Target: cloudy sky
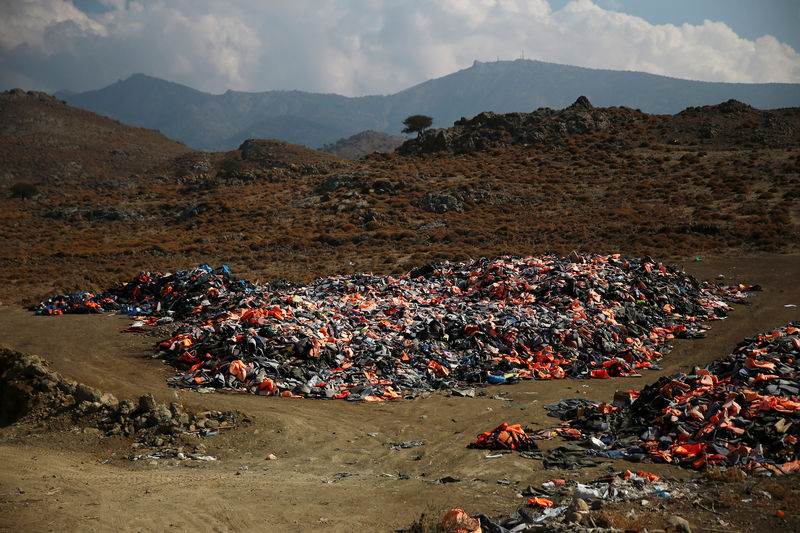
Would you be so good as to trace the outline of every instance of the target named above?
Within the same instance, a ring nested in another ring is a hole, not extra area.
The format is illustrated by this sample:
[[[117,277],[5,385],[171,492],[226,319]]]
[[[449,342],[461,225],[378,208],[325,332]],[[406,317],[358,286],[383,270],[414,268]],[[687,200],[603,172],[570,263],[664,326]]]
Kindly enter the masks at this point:
[[[293,89],[349,95],[389,94],[470,66],[474,60],[489,61],[523,58],[595,68],[642,71],[688,79],[737,82],[800,82],[800,0],[260,0],[0,0],[0,90],[16,87],[49,91],[97,89],[140,72],[218,94],[228,89],[250,91]]]

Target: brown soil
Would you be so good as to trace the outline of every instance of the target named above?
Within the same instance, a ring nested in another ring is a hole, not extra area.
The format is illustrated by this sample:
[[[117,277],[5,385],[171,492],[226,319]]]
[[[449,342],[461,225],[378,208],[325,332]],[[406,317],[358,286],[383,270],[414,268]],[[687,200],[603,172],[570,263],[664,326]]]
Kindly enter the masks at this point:
[[[67,106],[39,94],[5,93],[0,100],[0,321],[0,346],[43,357],[55,372],[127,400],[151,392],[161,402],[179,401],[189,410],[238,410],[252,421],[208,438],[180,437],[187,452],[202,444],[216,462],[171,459],[131,461],[133,438],[105,437],[75,411],[36,410],[0,431],[0,529],[12,531],[86,530],[385,531],[410,527],[424,510],[436,523],[450,506],[500,518],[522,503],[518,490],[553,477],[589,481],[606,472],[604,467],[571,472],[543,471],[540,462],[512,454],[487,460],[483,451],[465,448],[477,435],[505,421],[542,429],[555,423],[540,406],[572,395],[608,401],[616,389],[639,388],[661,376],[724,356],[741,338],[800,319],[799,306],[800,149],[795,139],[770,136],[772,131],[800,131],[795,110],[785,111],[762,127],[754,111],[720,107],[695,109],[671,119],[617,110],[602,111],[631,121],[628,127],[563,136],[552,147],[508,142],[504,133],[483,132],[500,141],[484,151],[463,154],[373,155],[354,162],[278,142],[262,141],[226,154],[194,153],[154,132],[136,129]],[[164,382],[171,369],[152,358],[154,337],[120,333],[128,322],[117,316],[36,317],[19,307],[67,290],[101,290],[142,270],[169,270],[226,262],[237,276],[264,281],[280,277],[303,282],[322,275],[360,271],[395,274],[432,261],[507,254],[568,253],[572,251],[651,255],[709,279],[761,284],[765,289],[712,328],[707,339],[675,342],[676,350],[663,361],[664,370],[628,380],[534,382],[484,389],[486,397],[464,398],[435,394],[414,400],[375,404],[297,400],[219,393],[206,395],[170,390]],[[634,503],[637,520],[611,505],[597,521],[633,529],[665,527],[668,515],[681,515],[699,531],[799,531],[798,495],[793,475],[775,480],[750,477],[738,482],[713,481],[693,500],[664,500],[645,509]],[[680,480],[698,474],[665,465],[634,465],[614,460],[613,471],[635,466]],[[10,188],[20,181],[35,185],[39,193],[14,197]],[[417,440],[424,446],[394,450],[389,443]],[[459,482],[436,482],[450,475]],[[713,137],[700,135],[709,126]]]
[[[453,506],[498,518],[510,514],[521,502],[515,492],[557,476],[587,482],[606,472],[607,468],[589,468],[574,473],[543,470],[540,462],[509,454],[499,459],[485,459],[486,451],[465,448],[478,434],[504,421],[542,428],[555,424],[540,406],[568,396],[608,400],[616,389],[639,388],[661,376],[723,356],[744,336],[798,319],[798,310],[784,305],[800,302],[800,286],[785,282],[797,274],[798,256],[765,256],[696,262],[684,264],[689,271],[709,280],[722,273],[729,282],[760,283],[765,291],[753,294],[751,306],[738,306],[727,320],[714,323],[707,339],[676,342],[676,349],[663,361],[664,371],[646,373],[642,379],[534,382],[485,389],[487,396],[472,399],[433,394],[428,397],[380,404],[282,399],[219,393],[207,395],[180,391],[178,400],[188,409],[240,410],[253,422],[213,437],[184,439],[187,450],[201,440],[216,462],[169,459],[130,462],[131,439],[104,436],[70,417],[28,418],[1,430],[0,525],[9,530],[41,531],[70,529],[91,530],[266,530],[387,531],[409,527],[423,511],[437,518]],[[41,354],[55,371],[125,399],[151,391],[159,402],[175,401],[176,394],[163,381],[170,369],[151,358],[153,337],[120,333],[128,321],[114,315],[38,317],[16,307],[0,306],[3,345],[18,351]],[[753,531],[767,526],[777,531],[796,531],[800,509],[793,482],[752,477],[736,483],[715,482],[694,501],[664,500],[643,508],[639,503],[606,506],[595,518],[620,527],[664,527],[671,513],[686,517],[697,532],[706,530]],[[665,465],[640,465],[615,460],[609,469],[619,471],[633,467],[680,479],[696,478],[697,473]],[[394,450],[388,442],[425,441],[425,446]],[[625,514],[630,506],[636,510],[636,522]],[[436,483],[448,475],[460,482]],[[754,500],[745,507],[737,504],[742,498]],[[783,519],[774,516],[778,509],[786,510]],[[542,447],[556,446],[559,441],[546,441]]]
[[[593,108],[614,128],[556,136],[536,145],[507,141],[483,151],[405,156],[379,153],[354,162],[279,141],[255,141],[227,154],[173,151],[181,148],[163,138],[160,153],[154,147],[156,132],[135,129],[61,104],[22,97],[0,103],[0,117],[11,126],[0,137],[0,186],[7,191],[18,180],[32,182],[41,194],[26,199],[0,193],[0,302],[36,303],[56,292],[104,289],[140,270],[173,270],[203,264],[228,264],[236,276],[263,281],[281,277],[300,282],[335,273],[370,272],[399,273],[430,262],[516,254],[599,252],[668,259],[798,252],[800,224],[800,146],[795,134],[777,137],[771,132],[800,132],[800,114],[795,110],[730,112],[727,105],[697,109],[673,117],[653,116],[627,110]],[[134,136],[140,148],[125,151],[126,166],[118,168],[110,158],[114,139]],[[41,139],[41,122],[59,124],[55,149]],[[83,132],[106,128],[110,135],[83,143]],[[710,123],[715,136],[701,137]],[[32,161],[52,161],[40,170]],[[553,111],[551,119],[560,125],[561,115]]]

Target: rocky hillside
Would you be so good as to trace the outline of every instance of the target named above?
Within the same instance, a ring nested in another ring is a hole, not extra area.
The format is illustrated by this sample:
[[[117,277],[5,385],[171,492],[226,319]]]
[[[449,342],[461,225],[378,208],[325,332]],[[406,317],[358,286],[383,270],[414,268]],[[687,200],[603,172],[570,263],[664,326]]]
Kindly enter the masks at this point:
[[[132,174],[138,174],[190,150],[184,145],[168,138],[156,131],[131,127],[114,120],[72,107],[45,93],[16,89],[0,93],[0,185],[7,187],[18,181],[53,184],[83,183],[104,178],[127,178]]]
[[[429,130],[419,137],[405,142],[397,151],[402,154],[427,153],[447,151],[459,154],[505,147],[511,145],[535,146],[538,150],[561,147],[571,138],[579,136],[612,138],[616,142],[629,148],[637,143],[641,148],[653,143],[682,144],[711,148],[734,147],[786,148],[797,145],[800,140],[800,113],[797,108],[763,111],[733,100],[718,105],[687,109],[676,115],[651,115],[627,108],[595,108],[585,96],[581,96],[570,106],[561,110],[543,108],[531,113],[516,113],[500,114],[483,112],[471,119],[460,119],[451,128]]]
[[[2,174],[0,208],[0,302],[38,302],[54,293],[79,289],[103,289],[138,270],[171,271],[201,264],[228,264],[234,273],[253,280],[287,279],[305,283],[325,274],[358,272],[399,273],[431,262],[513,254],[592,252],[682,260],[715,255],[797,251],[800,222],[800,114],[797,109],[760,111],[735,102],[686,110],[676,115],[651,115],[624,108],[597,108],[584,99],[565,109],[506,115],[487,113],[407,143],[399,153],[372,154],[355,161],[279,141],[249,140],[228,153],[193,152],[153,131],[130,128],[39,95],[7,95],[3,101]],[[13,190],[11,185],[26,176],[39,188],[32,198]]]
[[[376,152],[393,152],[408,138],[388,134],[372,130],[368,130],[349,137],[345,139],[341,139],[335,143],[324,146],[319,150],[349,159],[357,159],[363,156]]]

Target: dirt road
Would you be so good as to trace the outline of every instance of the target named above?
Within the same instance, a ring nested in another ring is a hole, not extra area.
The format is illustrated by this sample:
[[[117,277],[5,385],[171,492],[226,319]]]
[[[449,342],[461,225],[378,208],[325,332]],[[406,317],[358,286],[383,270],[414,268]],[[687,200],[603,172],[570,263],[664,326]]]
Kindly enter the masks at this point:
[[[120,333],[129,321],[115,315],[37,317],[18,307],[0,306],[0,347],[41,355],[59,373],[122,398],[134,399],[149,391],[160,401],[178,401],[190,410],[240,410],[253,422],[205,439],[185,437],[187,449],[201,443],[216,462],[167,459],[130,461],[131,440],[105,436],[80,424],[27,419],[0,429],[0,529],[11,531],[201,531],[390,531],[408,526],[426,510],[436,517],[453,506],[496,517],[510,513],[522,502],[515,494],[521,489],[555,477],[589,481],[606,470],[605,466],[569,472],[543,470],[541,462],[511,454],[488,460],[485,451],[465,448],[479,434],[505,421],[542,429],[555,424],[541,406],[570,396],[609,401],[615,390],[637,389],[658,378],[725,355],[744,337],[800,319],[800,300],[800,256],[765,256],[672,262],[703,279],[713,280],[721,273],[727,283],[761,284],[763,292],[753,294],[750,305],[736,307],[727,320],[713,323],[707,339],[674,342],[675,350],[662,362],[663,370],[646,372],[640,379],[532,381],[477,390],[486,396],[463,398],[436,393],[415,399],[379,404],[255,397],[241,394],[177,392],[164,384],[171,369],[152,357],[153,337]],[[777,525],[755,514],[737,524],[741,531],[755,530],[769,523],[774,530],[795,526],[785,520]],[[696,473],[665,465],[647,465],[647,470],[676,478],[693,478]],[[715,527],[688,507],[682,511],[699,530]],[[420,441],[425,444],[403,449],[391,443]],[[609,461],[613,471],[631,467],[629,463]],[[543,441],[543,448],[556,446],[558,441]]]

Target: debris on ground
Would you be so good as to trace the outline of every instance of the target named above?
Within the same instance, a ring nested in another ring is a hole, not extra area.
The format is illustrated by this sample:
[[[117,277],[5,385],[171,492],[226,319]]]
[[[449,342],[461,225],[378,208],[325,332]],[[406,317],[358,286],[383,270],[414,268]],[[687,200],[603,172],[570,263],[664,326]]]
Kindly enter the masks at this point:
[[[539,450],[533,437],[527,434],[525,430],[519,425],[510,425],[504,422],[499,426],[492,430],[481,434],[471,446],[478,448],[484,448],[494,450],[506,449],[510,450],[529,451]]]
[[[637,462],[654,461],[705,470],[706,483],[721,479],[742,481],[746,473],[767,475],[784,474],[800,470],[800,322],[793,323],[750,337],[739,343],[730,355],[691,372],[663,378],[639,391],[617,392],[612,403],[567,398],[546,407],[550,415],[569,422],[582,441],[581,445],[565,444],[543,453],[544,466],[567,470],[588,466],[598,466],[601,459],[622,458]],[[702,509],[707,509],[697,495],[703,494],[702,478],[691,481],[665,480],[654,474],[636,469],[603,476],[590,483],[550,479],[539,487],[528,486],[517,495],[527,499],[527,503],[510,516],[495,523],[483,515],[472,515],[486,531],[514,532],[605,531],[606,519],[595,511],[609,502],[637,502],[643,510],[657,507],[650,502],[687,499]],[[514,439],[507,423],[480,436],[478,441],[499,448],[513,449]],[[662,519],[661,528],[670,531],[692,531],[687,519],[674,515]],[[635,522],[637,511],[631,508],[626,515],[628,522]],[[775,517],[783,518],[784,512],[779,509]],[[533,443],[532,436],[519,429]]]
[[[614,404],[598,403],[587,405],[575,412],[570,424],[581,431],[585,438],[596,438],[607,445],[607,450],[596,450],[594,454],[640,461],[646,459],[699,469],[708,466],[735,466],[773,474],[800,471],[800,321],[745,339],[726,357],[713,362],[703,368],[695,367],[692,372],[663,378],[641,390],[627,393],[628,400]]]
[[[141,324],[130,331],[175,322],[181,324],[172,337],[158,344],[161,358],[180,371],[168,380],[172,386],[203,390],[224,388],[266,395],[381,401],[432,389],[463,389],[466,383],[510,383],[523,379],[635,377],[669,352],[669,339],[703,337],[706,321],[724,318],[733,304],[758,287],[724,287],[698,281],[690,275],[647,258],[573,254],[569,257],[512,257],[426,265],[398,277],[359,274],[321,278],[309,285],[293,285],[284,281],[259,286],[233,277],[225,266],[215,269],[205,266],[172,274],[145,273],[102,294],[81,293],[54,297],[34,308],[38,314],[86,313],[115,311],[139,317]]]
[[[453,509],[447,512],[443,520],[444,531],[459,531],[456,524],[469,524],[472,528],[467,531],[484,531],[498,533],[576,531],[587,532],[621,531],[606,523],[603,509],[610,504],[621,502],[636,502],[644,508],[651,507],[650,501],[669,500],[692,500],[701,489],[701,485],[694,481],[665,481],[653,474],[639,470],[635,472],[627,470],[604,476],[586,484],[570,481],[557,484],[550,482],[543,483],[541,489],[529,487],[517,495],[527,498],[524,504],[509,516],[496,521],[483,514],[470,515],[461,509]],[[665,529],[674,525],[674,516],[660,519]],[[678,517],[681,524],[689,525],[684,519]],[[629,508],[628,517],[632,516],[633,510]],[[474,528],[479,522],[480,528]]]

